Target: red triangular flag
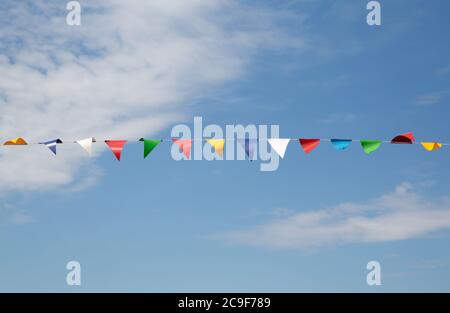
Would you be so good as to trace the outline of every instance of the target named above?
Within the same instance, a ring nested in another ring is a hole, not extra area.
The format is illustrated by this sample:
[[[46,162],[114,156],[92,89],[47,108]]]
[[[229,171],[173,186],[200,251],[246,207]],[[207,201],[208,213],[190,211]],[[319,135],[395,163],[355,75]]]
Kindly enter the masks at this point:
[[[105,140],[105,142],[109,147],[119,162],[121,158],[121,153],[123,149],[123,147],[127,142],[127,140]]]
[[[414,136],[412,132],[407,133],[403,134],[402,134],[395,137],[391,140],[391,143],[394,144],[412,144],[415,140]]]
[[[190,153],[192,144],[192,140],[190,139],[172,139],[173,143],[178,145],[179,147],[186,157],[188,160],[190,157]]]
[[[309,153],[317,147],[320,143],[320,139],[299,139],[299,141],[305,153]]]

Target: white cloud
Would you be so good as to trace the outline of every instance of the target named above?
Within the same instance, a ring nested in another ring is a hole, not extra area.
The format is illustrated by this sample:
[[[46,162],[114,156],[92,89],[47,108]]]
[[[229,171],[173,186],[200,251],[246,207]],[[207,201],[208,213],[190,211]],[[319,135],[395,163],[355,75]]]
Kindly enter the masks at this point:
[[[411,239],[433,233],[437,231],[450,228],[450,203],[448,199],[440,200],[425,199],[415,192],[409,184],[405,183],[398,186],[395,191],[364,203],[344,203],[333,208],[297,213],[288,217],[276,219],[264,224],[245,230],[234,231],[224,235],[226,239],[236,243],[283,248],[310,248],[337,244],[379,242]]]
[[[182,106],[190,101],[207,96],[211,90],[244,74],[248,64],[259,48],[279,48],[285,43],[297,48],[301,44],[278,29],[272,15],[267,12],[244,10],[235,2],[226,1],[140,0],[82,1],[82,26],[70,27],[65,24],[65,1],[39,1],[2,1],[0,15],[0,124],[2,140],[21,136],[33,142],[60,137],[69,141],[86,137],[132,139],[160,131],[170,123],[186,114]],[[75,151],[79,147],[73,146],[54,158],[42,147],[0,148],[0,190],[15,190],[46,189],[75,182],[77,169],[84,165],[92,166],[83,154]]]

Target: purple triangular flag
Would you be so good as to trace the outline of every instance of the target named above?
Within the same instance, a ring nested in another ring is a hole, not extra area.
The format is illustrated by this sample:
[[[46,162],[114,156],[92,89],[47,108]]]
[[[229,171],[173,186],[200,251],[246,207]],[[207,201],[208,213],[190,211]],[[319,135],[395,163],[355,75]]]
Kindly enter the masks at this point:
[[[250,160],[253,160],[254,153],[257,140],[256,139],[252,139],[247,138],[243,139],[238,139],[239,144],[243,147],[247,156]]]

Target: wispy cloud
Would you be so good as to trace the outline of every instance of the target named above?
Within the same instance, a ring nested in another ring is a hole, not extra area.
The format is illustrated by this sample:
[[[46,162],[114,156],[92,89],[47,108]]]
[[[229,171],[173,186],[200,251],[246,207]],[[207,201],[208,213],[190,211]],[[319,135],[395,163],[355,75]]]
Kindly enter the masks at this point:
[[[325,116],[319,119],[320,124],[321,123],[327,124],[342,123],[348,123],[353,122],[356,120],[357,116],[356,114],[348,112],[343,112],[341,113],[332,113]]]
[[[450,66],[445,66],[447,67],[443,67],[437,70],[437,74],[441,75],[445,75],[450,74]]]
[[[12,214],[11,220],[13,224],[20,225],[29,224],[35,222],[34,218],[28,213],[23,211],[17,211]]]
[[[409,267],[416,270],[433,270],[437,269],[450,268],[450,260],[446,259],[420,259],[422,260],[417,260],[410,263]]]
[[[8,203],[3,203],[1,204],[0,205],[0,216],[1,216],[0,220],[4,220],[10,223],[17,225],[21,225],[28,224],[36,222],[35,221],[34,217],[29,212],[17,208],[13,205]]]
[[[275,219],[264,224],[245,230],[237,230],[226,234],[223,238],[235,243],[282,248],[310,248],[331,245],[354,243],[382,242],[398,240],[404,240],[423,236],[441,230],[450,228],[450,202],[446,199],[438,200],[422,198],[409,183],[402,183],[394,191],[363,203],[356,203],[350,202],[341,204],[333,208],[296,213],[288,217]]]
[[[10,1],[0,3],[0,126],[3,138],[22,136],[33,142],[56,138],[71,140],[94,136],[98,138],[137,138],[160,131],[173,121],[182,118],[186,112],[183,105],[193,100],[206,97],[211,90],[244,74],[252,57],[262,48],[280,49],[285,44],[291,45],[295,40],[277,26],[277,15],[270,12],[242,10],[238,2],[228,1],[173,0],[169,2],[160,0],[148,1],[128,0],[90,1],[82,3],[82,26],[70,27],[65,24],[65,4],[60,1]],[[4,191],[44,189],[69,184],[77,180],[76,169],[89,164],[83,154],[65,146],[64,157],[52,158],[42,147],[30,148],[25,151],[21,149],[0,149],[0,189]]]
[[[416,104],[421,105],[431,105],[439,103],[449,92],[449,90],[444,90],[442,91],[438,91],[425,94],[418,97],[416,101]]]

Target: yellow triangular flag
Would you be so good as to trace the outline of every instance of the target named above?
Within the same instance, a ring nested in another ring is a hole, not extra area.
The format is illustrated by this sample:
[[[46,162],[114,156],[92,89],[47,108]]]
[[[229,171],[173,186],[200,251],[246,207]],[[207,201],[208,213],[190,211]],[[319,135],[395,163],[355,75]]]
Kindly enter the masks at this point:
[[[223,156],[224,147],[225,141],[224,139],[210,139],[206,141],[214,148],[216,153],[221,156]]]
[[[428,151],[432,151],[440,149],[442,146],[442,144],[441,143],[433,142],[421,142],[422,146]]]

